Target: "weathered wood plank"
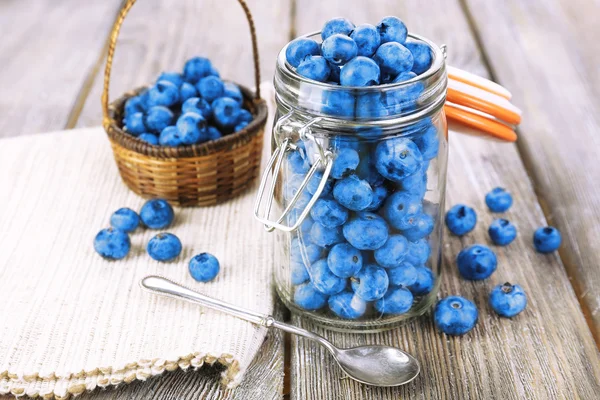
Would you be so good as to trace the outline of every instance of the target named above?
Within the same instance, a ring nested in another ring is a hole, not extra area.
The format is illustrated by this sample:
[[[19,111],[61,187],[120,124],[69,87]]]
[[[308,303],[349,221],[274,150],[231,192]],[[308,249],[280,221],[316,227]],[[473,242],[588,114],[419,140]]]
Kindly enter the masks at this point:
[[[248,27],[243,11],[235,0],[189,0],[174,2],[166,0],[140,1],[134,5],[122,27],[114,59],[110,91],[112,100],[127,90],[151,83],[161,71],[180,71],[188,58],[199,55],[209,57],[225,79],[230,79],[254,88],[251,40]],[[290,26],[290,0],[271,2],[250,0],[248,4],[255,19],[261,63],[261,75],[264,80],[271,80],[277,53],[286,42]],[[103,68],[96,75],[94,85],[77,121],[79,127],[98,125],[101,121],[100,97],[102,88]]]
[[[0,88],[0,137],[14,136],[27,133],[48,132],[65,128],[71,111],[78,101],[78,94],[85,85],[90,72],[99,61],[109,31],[122,0],[104,0],[86,1],[84,7],[80,2],[73,0],[39,1],[35,0],[15,1],[0,1]]]
[[[446,235],[443,256],[443,278],[440,296],[458,294],[473,300],[480,310],[480,319],[476,328],[466,336],[458,338],[447,337],[434,329],[431,316],[422,317],[396,330],[372,335],[346,335],[323,331],[309,322],[294,316],[294,322],[323,334],[342,347],[366,343],[384,343],[401,347],[415,355],[422,362],[422,373],[414,382],[399,388],[378,388],[365,386],[344,378],[330,356],[312,344],[292,338],[291,399],[389,399],[408,398],[443,399],[594,398],[600,389],[600,357],[559,257],[555,254],[546,256],[535,253],[532,248],[531,236],[535,228],[546,222],[515,146],[451,133],[447,204],[464,203],[474,206],[478,212],[480,222],[474,232],[461,239]],[[311,0],[299,0],[298,7],[297,33],[303,33],[318,29],[325,20],[340,15],[346,16],[358,23],[378,21],[383,15],[398,15],[407,21],[409,28],[434,40],[448,45],[451,64],[485,76],[487,72],[458,1],[392,2],[331,1],[324,3]],[[506,248],[495,248],[499,259],[499,269],[487,281],[468,282],[459,278],[455,265],[455,256],[462,247],[476,242],[488,243],[487,228],[494,217],[486,209],[484,198],[486,192],[496,186],[504,186],[514,193],[515,205],[505,216],[518,225],[519,235],[516,241]],[[529,306],[525,312],[512,320],[498,318],[487,304],[487,296],[492,286],[506,281],[522,284],[529,295]]]
[[[541,203],[550,222],[562,231],[564,242],[560,253],[581,303],[589,319],[596,341],[600,343],[600,218],[600,165],[597,161],[597,154],[600,149],[600,117],[597,111],[600,107],[600,73],[597,39],[600,35],[597,17],[600,13],[600,3],[589,0],[570,1],[552,0],[543,3],[512,1],[496,3],[474,0],[470,0],[466,2],[472,18],[472,23],[481,39],[491,67],[499,81],[510,88],[514,95],[515,102],[523,108],[525,117],[520,128],[521,136],[518,145],[533,180]],[[505,38],[511,38],[508,45]]]

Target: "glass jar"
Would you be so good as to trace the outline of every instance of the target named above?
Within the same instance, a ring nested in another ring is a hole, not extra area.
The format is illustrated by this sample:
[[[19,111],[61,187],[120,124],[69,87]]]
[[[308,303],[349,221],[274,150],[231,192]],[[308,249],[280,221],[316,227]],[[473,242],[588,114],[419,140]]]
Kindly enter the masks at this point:
[[[404,82],[352,88],[312,81],[299,76],[286,61],[284,47],[278,56],[274,81],[277,107],[273,132],[272,157],[261,181],[254,214],[269,231],[277,230],[274,278],[277,292],[288,308],[330,329],[345,331],[379,331],[393,327],[409,318],[422,314],[433,304],[440,283],[442,230],[447,162],[447,128],[443,105],[445,101],[447,82],[444,51],[431,42],[416,35],[409,35],[409,40],[423,42],[429,46],[433,65],[425,72]],[[319,32],[305,37],[318,38]]]

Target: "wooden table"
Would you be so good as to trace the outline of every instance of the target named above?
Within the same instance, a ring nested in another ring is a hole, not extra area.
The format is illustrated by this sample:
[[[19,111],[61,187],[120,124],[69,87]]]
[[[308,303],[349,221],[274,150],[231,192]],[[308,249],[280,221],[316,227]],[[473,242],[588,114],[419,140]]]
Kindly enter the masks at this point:
[[[600,391],[600,222],[600,164],[596,159],[600,146],[600,56],[597,50],[599,3],[592,0],[497,1],[473,0],[386,1],[336,0],[250,0],[257,26],[264,79],[271,79],[276,52],[295,35],[318,30],[325,20],[342,14],[357,22],[376,22],[384,15],[399,15],[411,30],[448,46],[450,64],[496,80],[514,92],[514,102],[525,111],[517,145],[490,142],[471,137],[451,135],[447,204],[466,203],[475,207],[481,220],[474,232],[463,238],[447,237],[444,248],[444,273],[440,295],[459,294],[475,300],[481,315],[477,328],[464,337],[452,338],[436,332],[428,315],[392,331],[368,336],[327,333],[294,316],[292,322],[321,333],[343,346],[377,342],[400,346],[420,358],[423,372],[414,383],[392,389],[368,387],[344,378],[327,353],[301,340],[271,333],[239,389],[231,392],[218,386],[217,371],[171,373],[148,382],[85,395],[81,399],[277,399],[285,395],[292,399],[518,399],[598,398]],[[91,0],[84,3],[74,0],[8,0],[0,3],[0,137],[101,124],[100,95],[107,37],[121,2],[117,0]],[[252,85],[249,40],[242,13],[233,0],[140,0],[126,20],[117,49],[111,91],[114,95],[148,82],[162,70],[179,70],[187,57],[200,54],[211,57],[224,76]],[[460,280],[453,260],[463,246],[488,240],[486,230],[493,217],[485,211],[484,194],[496,185],[506,187],[514,194],[515,204],[506,216],[520,228],[517,240],[507,248],[498,248],[499,268],[492,278],[481,283]],[[507,280],[524,285],[531,303],[523,314],[511,320],[497,318],[486,303],[490,287]],[[551,223],[563,232],[564,244],[558,254],[540,255],[531,250],[533,229]]]

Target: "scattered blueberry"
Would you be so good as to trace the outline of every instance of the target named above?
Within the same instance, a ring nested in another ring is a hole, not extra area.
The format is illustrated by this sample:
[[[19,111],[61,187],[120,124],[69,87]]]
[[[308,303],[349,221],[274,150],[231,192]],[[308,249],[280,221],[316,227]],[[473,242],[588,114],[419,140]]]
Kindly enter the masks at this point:
[[[544,253],[549,253],[557,250],[560,246],[562,239],[560,232],[555,228],[551,226],[539,228],[535,231],[533,238],[534,246],[537,252]]]
[[[350,291],[345,291],[329,297],[328,303],[330,310],[339,317],[347,319],[356,319],[365,314],[367,303]]]
[[[435,324],[439,330],[449,335],[459,336],[469,332],[475,325],[478,319],[478,311],[475,305],[470,301],[459,296],[449,296],[439,301],[436,305],[434,311],[434,320]]]
[[[446,213],[445,222],[449,230],[455,235],[460,236],[467,234],[473,230],[477,221],[477,216],[475,210],[468,206],[462,204],[458,204],[454,206]]]
[[[317,42],[311,39],[303,38],[298,38],[289,43],[286,50],[286,59],[289,64],[295,68],[296,68],[304,61],[309,57],[313,56],[317,56],[321,55],[321,48]]]
[[[496,313],[503,317],[511,318],[524,310],[527,304],[527,297],[521,286],[517,285],[512,285],[509,282],[495,286],[490,293],[489,298],[489,304]]]
[[[380,23],[378,24],[377,29],[379,33],[382,44],[390,42],[396,42],[402,44],[406,42],[408,32],[406,27],[404,23],[398,18],[393,16],[389,16],[382,19]]]
[[[490,211],[495,212],[504,212],[508,210],[512,205],[513,201],[511,194],[503,188],[499,187],[496,187],[485,196],[485,201]]]
[[[419,42],[409,41],[405,43],[406,48],[411,52],[414,60],[412,71],[418,75],[423,73],[429,69],[431,65],[432,61],[432,57],[431,52],[429,48],[426,44]]]
[[[339,34],[333,34],[323,41],[321,49],[322,51],[322,56],[329,62],[335,65],[343,65],[352,59],[357,56],[358,48],[353,39],[345,35]]]
[[[362,267],[363,263],[363,258],[361,252],[347,243],[341,243],[335,245],[330,251],[327,260],[328,266],[332,273],[341,278],[348,278],[358,273]]]
[[[331,177],[337,179],[342,179],[353,173],[359,165],[360,159],[358,154],[355,150],[348,148],[344,148],[337,151],[330,174]]]
[[[390,287],[389,289],[383,297],[375,302],[375,307],[378,312],[385,314],[392,314],[396,315],[403,314],[409,311],[413,303],[413,294],[408,289],[401,287]]]
[[[371,86],[379,84],[380,69],[376,62],[369,58],[361,56],[358,56],[354,58],[343,67],[340,74],[340,82],[342,86],[360,87]]]
[[[174,119],[174,115],[168,107],[162,106],[153,106],[149,108],[149,109],[145,117],[145,124],[149,131],[156,133],[160,133],[165,127],[172,125]]]
[[[329,268],[326,259],[322,259],[312,264],[309,268],[308,267],[312,283],[317,290],[322,293],[328,295],[336,294],[342,291],[346,285],[346,280],[335,275]]]
[[[181,253],[182,247],[180,240],[174,235],[170,233],[160,233],[149,240],[147,247],[147,251],[151,258],[158,261],[169,261],[175,259]]]
[[[330,20],[326,22],[322,28],[321,32],[321,36],[324,41],[329,37],[335,34],[340,34],[348,36],[353,30],[355,26],[352,22],[345,18],[339,17]]]
[[[388,239],[389,229],[384,219],[377,214],[366,212],[359,212],[355,217],[351,219],[343,225],[343,235],[349,243],[359,250],[375,250],[383,246]]]
[[[358,55],[360,56],[371,57],[376,51],[380,44],[380,35],[375,26],[368,24],[363,24],[355,27],[350,36],[356,44],[358,49]]]
[[[357,296],[366,301],[373,301],[382,298],[385,294],[389,285],[389,281],[387,273],[385,269],[373,264],[365,265],[357,274],[351,278],[351,286]]]
[[[375,165],[379,173],[386,178],[395,182],[400,182],[405,178],[419,171],[423,163],[423,158],[417,146],[410,139],[401,137],[396,137],[380,142],[377,146],[375,152]]]
[[[134,211],[129,208],[120,208],[111,215],[110,222],[111,226],[114,228],[128,233],[133,231],[139,226],[140,222],[140,218],[138,214]]]
[[[401,263],[405,258],[408,252],[409,244],[406,238],[401,235],[390,235],[385,244],[381,247],[374,251],[374,257],[378,265],[379,265],[385,268],[394,268],[399,267]]]
[[[219,262],[216,257],[209,253],[200,253],[191,258],[189,262],[189,272],[193,279],[200,282],[208,282],[212,280],[216,277],[220,270],[220,266]]]
[[[493,221],[488,230],[489,235],[492,241],[497,245],[504,246],[509,244],[516,238],[517,234],[517,230],[515,226],[509,221],[505,219],[497,219]]]
[[[373,192],[370,185],[366,181],[359,179],[356,175],[352,175],[339,181],[338,180],[333,189],[333,197],[343,206],[354,211],[360,211],[366,209],[371,203],[373,199]]]
[[[494,252],[488,247],[483,245],[475,244],[460,251],[457,257],[457,263],[460,274],[466,279],[473,280],[479,280],[488,278],[497,268],[497,258]]]
[[[325,306],[327,302],[328,297],[317,290],[312,284],[308,282],[303,284],[296,287],[294,293],[294,302],[300,307],[307,310],[317,310]]]
[[[330,73],[330,68],[325,58],[321,56],[311,56],[302,61],[296,70],[298,74],[305,77],[316,81],[323,82],[327,81]]]
[[[166,200],[160,199],[153,199],[147,201],[142,207],[139,214],[141,219],[145,226],[152,229],[163,229],[169,226],[174,221],[174,212],[172,207]]]
[[[121,230],[112,228],[108,228],[100,231],[96,236],[94,240],[94,248],[98,254],[107,259],[115,260],[124,258],[128,253],[130,251],[131,245],[129,237],[127,233]]]
[[[424,267],[417,267],[417,278],[414,284],[408,286],[409,290],[416,296],[429,294],[433,288],[435,280],[433,273],[430,268]]]
[[[411,264],[407,262],[402,262],[399,267],[387,269],[387,272],[389,280],[390,285],[397,286],[409,287],[415,284],[418,276],[418,272],[416,268]]]

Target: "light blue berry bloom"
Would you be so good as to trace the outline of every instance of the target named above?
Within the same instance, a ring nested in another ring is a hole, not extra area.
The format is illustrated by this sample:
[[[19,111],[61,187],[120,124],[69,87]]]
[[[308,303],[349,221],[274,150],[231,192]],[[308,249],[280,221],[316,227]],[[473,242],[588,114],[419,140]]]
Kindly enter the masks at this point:
[[[208,282],[212,280],[216,277],[220,270],[220,266],[219,262],[215,256],[209,253],[200,253],[191,258],[188,266],[189,272],[193,279],[200,282]]]
[[[168,126],[172,125],[174,119],[174,115],[171,110],[167,107],[163,106],[154,106],[150,107],[146,115],[145,124],[149,131],[159,133]]]
[[[449,230],[455,235],[462,236],[472,231],[476,225],[477,217],[475,210],[472,208],[463,204],[457,204],[448,210],[445,217],[445,222]]]
[[[435,222],[433,218],[429,215],[424,213],[420,213],[415,219],[413,225],[406,229],[401,232],[409,241],[413,242],[424,238],[430,235],[433,231],[435,226]]]
[[[243,103],[243,95],[239,86],[234,83],[230,82],[225,82],[224,85],[224,89],[223,96],[231,98],[238,102],[241,106]]]
[[[363,315],[366,311],[367,303],[350,291],[345,291],[338,294],[331,296],[328,301],[329,309],[336,315],[341,318],[348,319],[356,319]]]
[[[409,244],[405,237],[400,235],[390,235],[388,239],[384,245],[378,249],[374,251],[374,258],[378,265],[385,268],[394,268],[399,267],[406,257],[409,248]]]
[[[318,43],[312,39],[304,38],[297,38],[289,43],[286,49],[286,60],[292,67],[296,68],[304,61],[309,57],[313,56],[317,56],[321,55],[321,49]]]
[[[149,240],[147,247],[147,252],[153,260],[162,261],[170,261],[178,257],[182,250],[182,245],[179,239],[174,235],[170,233],[163,233],[158,234]]]
[[[307,184],[306,188],[307,192],[314,196],[322,179],[323,175],[323,171],[316,171],[312,177]],[[328,179],[326,182],[320,197],[322,198],[329,195],[333,188],[334,182],[332,179]]]
[[[314,222],[311,228],[310,233],[310,240],[315,244],[321,247],[325,248],[329,248],[335,244],[340,243],[344,241],[344,236],[341,227],[331,228],[325,227],[317,222]]]
[[[407,312],[411,309],[413,302],[413,294],[408,289],[401,287],[390,287],[389,289],[383,297],[375,302],[375,306],[376,310],[383,314],[401,315]]]
[[[183,103],[187,100],[198,96],[198,93],[195,86],[193,84],[186,82],[184,82],[179,88],[179,100],[182,104]]]
[[[205,141],[207,137],[207,121],[202,115],[192,112],[181,114],[176,123],[177,130],[179,131],[181,142],[186,145],[194,144],[200,142]]]
[[[94,248],[96,252],[104,258],[111,260],[123,259],[128,253],[130,251],[131,245],[129,237],[127,233],[121,230],[112,228],[108,228],[100,231],[96,236],[94,240]]]
[[[134,136],[137,136],[148,131],[147,127],[145,126],[144,119],[144,114],[141,112],[135,112],[137,113],[129,114],[124,120],[125,128],[127,132]]]
[[[438,131],[434,125],[429,125],[427,129],[421,134],[416,136],[413,140],[419,149],[422,155],[424,160],[430,160],[438,156],[439,151],[440,143],[438,136]]]
[[[157,79],[156,82],[163,81],[167,81],[172,83],[176,86],[179,87],[184,83],[184,79],[182,74],[175,72],[162,72]]]
[[[357,46],[359,56],[371,57],[376,51],[380,44],[380,35],[375,26],[368,24],[362,24],[355,27],[350,36],[355,42]]]
[[[303,262],[295,261],[291,261],[290,266],[290,280],[293,285],[299,285],[309,280],[310,277],[306,268]]]
[[[187,99],[182,105],[181,109],[182,113],[186,113],[191,112],[201,115],[206,119],[210,118],[212,114],[212,109],[209,103],[205,99],[197,97],[192,97],[194,98]]]
[[[320,292],[327,295],[332,295],[341,292],[346,286],[346,279],[341,278],[332,273],[327,264],[327,259],[322,259],[312,264],[308,269],[311,281],[315,288]]]
[[[411,53],[407,48],[400,44],[395,42],[390,42],[381,45],[377,50],[372,59],[379,65],[382,76],[386,76],[390,77],[389,80],[393,80],[399,73],[410,71],[413,66],[414,61]]]
[[[437,328],[444,333],[455,336],[463,335],[473,329],[478,319],[478,311],[476,307],[471,301],[459,296],[449,296],[437,302],[434,311],[434,321]]]
[[[426,295],[426,294],[430,293],[433,288],[435,280],[432,270],[426,267],[416,267],[417,273],[417,278],[414,284],[413,284],[408,287],[411,292],[416,296]]]
[[[403,230],[408,229],[414,225],[414,221],[422,213],[422,204],[419,198],[407,192],[399,191],[389,196],[385,203],[383,210],[383,215],[389,224],[396,229]]]
[[[209,59],[202,57],[194,57],[186,62],[184,66],[184,77],[186,81],[193,84],[197,83],[201,78],[211,75],[215,75],[213,71],[213,67]]]
[[[355,27],[353,23],[346,18],[338,17],[327,21],[322,28],[321,32],[321,36],[324,41],[331,36],[336,34],[340,34],[348,36],[353,31]]]
[[[174,211],[170,204],[165,199],[151,199],[144,203],[139,214],[141,219],[145,226],[151,229],[163,229],[169,226],[174,221]]]
[[[201,79],[197,84],[197,89],[201,97],[210,103],[220,97],[224,96],[224,84],[221,79],[215,76],[208,76]]]
[[[535,231],[533,238],[534,246],[537,252],[544,253],[549,253],[557,250],[560,246],[562,239],[560,232],[555,228],[551,226],[539,228]]]
[[[124,109],[125,113],[125,117],[132,114],[137,113],[144,113],[147,107],[146,103],[140,95],[129,98],[126,102]]]
[[[175,105],[179,100],[179,90],[177,86],[172,83],[168,81],[159,81],[148,90],[148,107],[159,106],[164,106],[169,107]]]
[[[339,117],[354,117],[355,102],[355,98],[353,94],[344,90],[329,90],[323,92],[322,98],[323,100],[322,112],[326,114]]]
[[[377,214],[366,212],[361,212],[351,219],[343,225],[343,235],[351,245],[360,250],[375,250],[383,246],[387,240],[389,235],[389,229],[384,219]]]
[[[235,100],[231,98],[225,97],[221,97],[212,102],[211,106],[213,111],[213,117],[218,126],[225,129],[230,129],[237,125],[237,121],[239,117],[241,110],[239,103]]]
[[[472,280],[479,280],[488,278],[497,269],[497,258],[494,252],[488,247],[483,245],[475,244],[464,249],[457,255],[457,265],[460,273],[465,279]]]
[[[489,298],[489,303],[493,310],[500,316],[510,318],[515,316],[520,313],[526,308],[527,302],[527,298],[526,294],[520,285],[517,284],[513,285],[509,282],[495,286],[490,293]]]
[[[427,190],[427,171],[428,165],[424,162],[419,170],[415,173],[405,178],[401,182],[402,190],[420,199],[423,198]]]
[[[313,220],[328,228],[334,228],[343,225],[347,220],[349,215],[348,210],[332,199],[318,199],[315,203],[310,211],[310,214]]]
[[[294,303],[303,309],[314,311],[324,307],[327,302],[328,297],[320,292],[310,283],[306,283],[296,287],[294,291]]]
[[[143,133],[138,136],[139,139],[149,144],[154,145],[158,145],[159,143],[158,135],[157,137],[155,134],[149,133]]]
[[[379,209],[387,198],[389,193],[385,186],[376,186],[373,190],[373,198],[369,206],[364,211],[371,211],[371,212],[379,210]]]
[[[358,48],[354,40],[346,35],[338,34],[334,34],[324,40],[321,46],[322,56],[330,63],[336,65],[343,65],[358,55]]]
[[[390,42],[396,42],[402,44],[406,42],[408,31],[405,25],[399,18],[393,16],[389,16],[382,19],[380,23],[376,26],[380,36],[380,40],[382,44]]]
[[[399,182],[413,174],[419,171],[423,163],[423,158],[420,151],[413,141],[407,138],[399,137],[383,140],[377,146],[375,152],[375,165],[379,173],[384,177],[395,182]]]
[[[330,176],[336,179],[342,179],[348,176],[354,172],[358,166],[360,160],[358,152],[354,150],[349,148],[347,148],[338,150],[335,154],[335,157],[331,171]]]
[[[361,56],[358,56],[354,58],[343,67],[340,74],[340,83],[343,86],[360,87],[379,85],[380,69],[376,62],[369,58]]]
[[[387,272],[390,284],[390,285],[397,286],[408,287],[415,284],[417,280],[417,269],[411,264],[407,262],[402,262],[399,267],[388,269]]]
[[[139,226],[140,222],[140,218],[138,214],[134,211],[129,208],[120,208],[111,215],[110,219],[110,223],[113,228],[123,231],[128,233],[133,231]]]
[[[332,273],[341,278],[348,278],[358,273],[363,265],[363,258],[360,251],[347,243],[338,243],[331,249],[327,258],[327,264]]]
[[[333,189],[333,197],[343,206],[354,211],[360,211],[366,209],[371,203],[373,199],[373,192],[370,185],[366,181],[359,179],[356,175],[352,175],[339,181],[338,180]]]
[[[495,212],[504,212],[508,210],[512,205],[513,201],[511,194],[505,189],[500,187],[496,187],[485,196],[485,201],[490,211]]]
[[[321,82],[325,82],[328,80],[330,72],[330,68],[328,63],[324,57],[320,56],[310,56],[300,63],[296,70],[298,74],[309,79]]]
[[[308,241],[304,241],[303,244],[300,242],[299,238],[293,238],[291,242],[290,252],[292,261],[302,262],[303,263],[309,265],[317,261],[322,257],[323,253],[323,249],[315,244],[308,243]]]
[[[178,130],[175,126],[168,126],[160,133],[159,138],[159,144],[162,146],[175,147],[183,145],[180,134]]]
[[[509,221],[505,219],[495,219],[491,224],[488,230],[489,235],[492,241],[497,245],[504,246],[509,244],[516,238],[517,234],[517,230],[514,224]]]
[[[404,260],[414,266],[419,266],[425,264],[429,257],[431,253],[431,247],[426,239],[421,239],[414,242],[409,242],[408,252]]]
[[[382,298],[385,294],[389,286],[389,279],[386,270],[374,264],[369,264],[364,266],[355,276],[351,278],[351,286],[357,296],[366,301],[373,301]]]
[[[221,132],[215,127],[213,126],[208,126],[207,129],[207,140],[211,141],[214,140],[220,139],[222,136]]]
[[[414,61],[412,71],[418,75],[422,74],[430,68],[432,61],[432,57],[431,52],[428,45],[422,42],[409,41],[405,43],[406,48],[410,51],[413,57]]]

